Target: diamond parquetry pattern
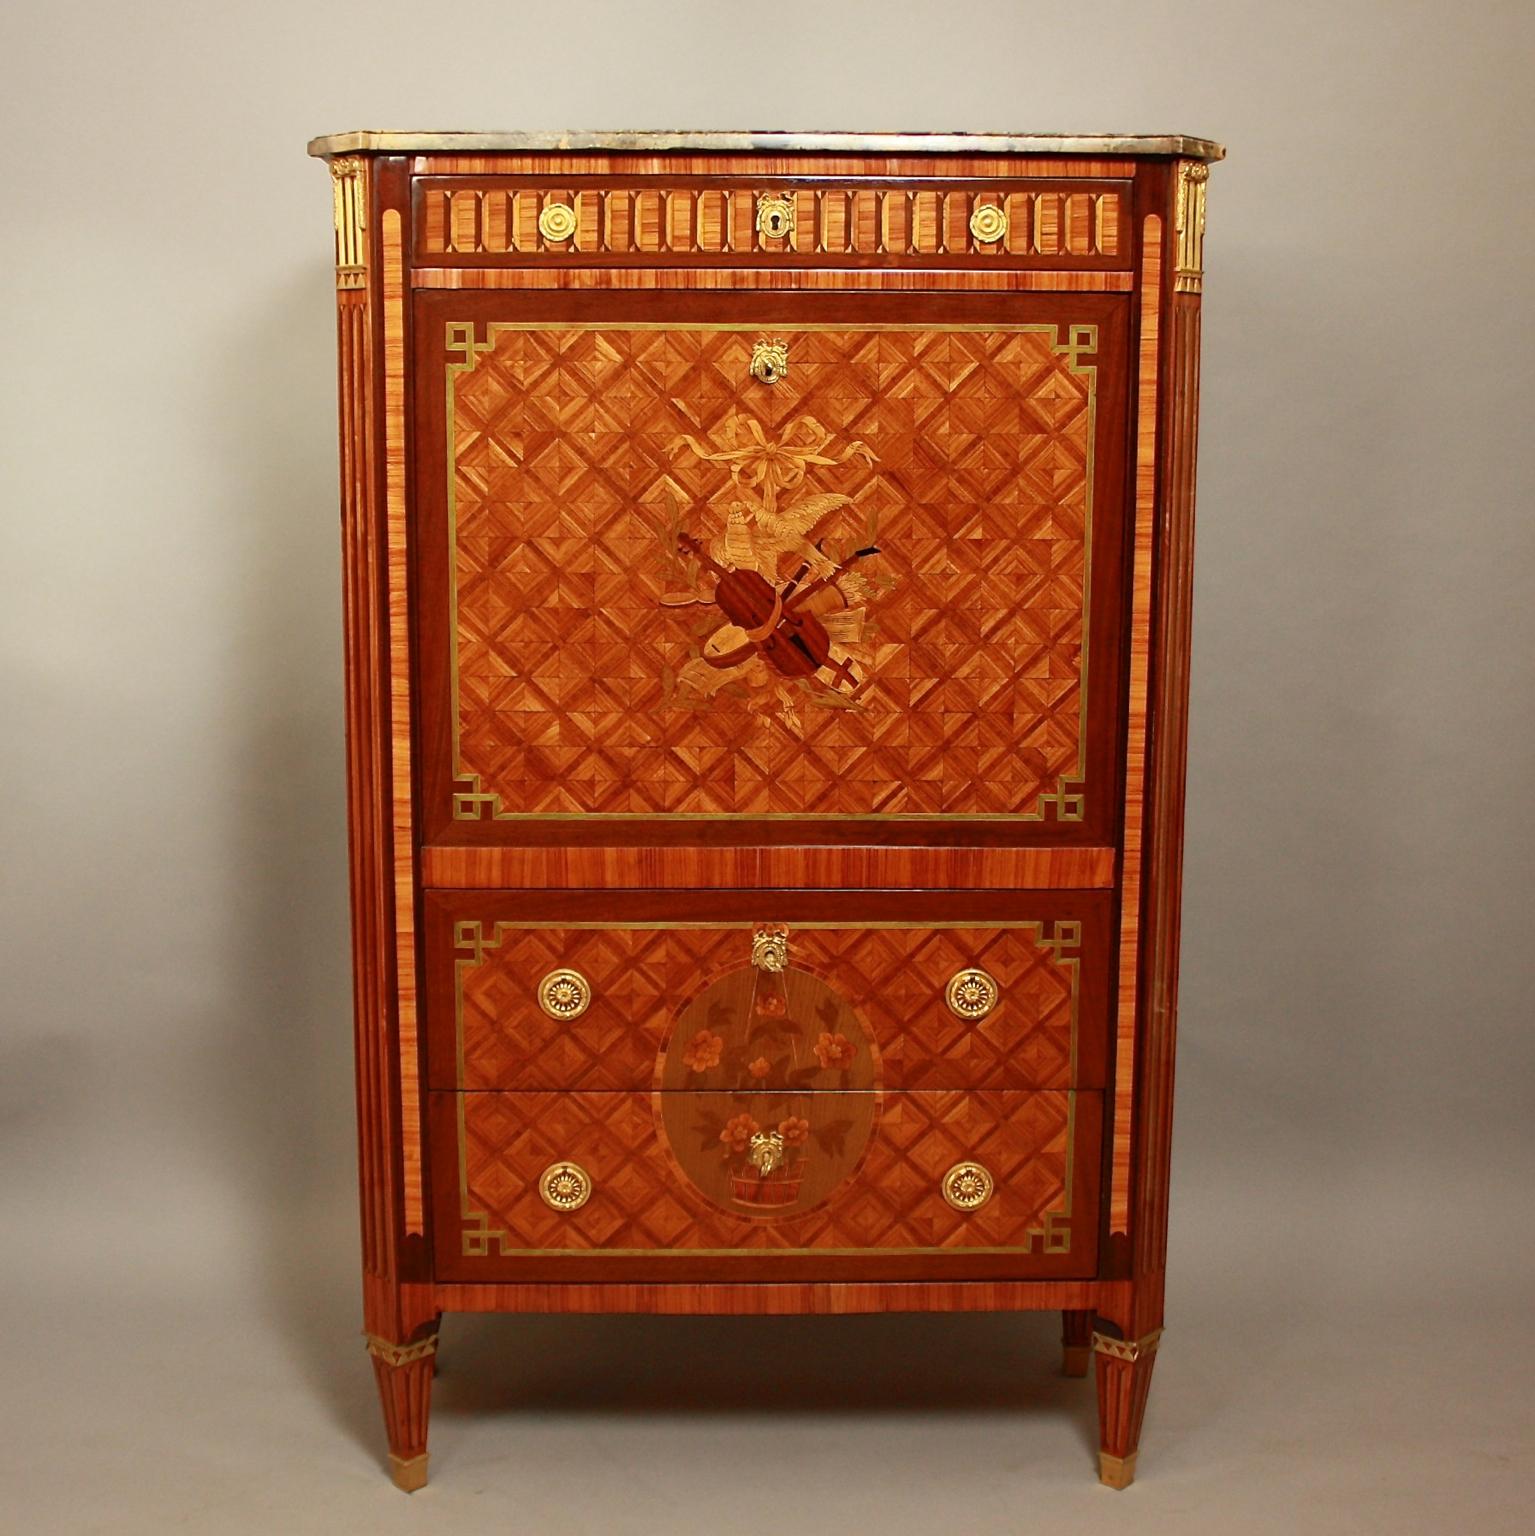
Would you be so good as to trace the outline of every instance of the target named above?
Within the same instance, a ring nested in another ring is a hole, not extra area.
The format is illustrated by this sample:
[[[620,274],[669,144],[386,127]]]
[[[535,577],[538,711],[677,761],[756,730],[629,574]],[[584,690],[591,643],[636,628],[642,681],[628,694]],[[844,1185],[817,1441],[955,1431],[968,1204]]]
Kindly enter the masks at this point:
[[[857,1248],[870,1250],[995,1247],[1040,1252],[1045,1215],[1067,1206],[1068,1093],[954,1093],[888,1094],[863,1162],[836,1196],[814,1210],[772,1222],[753,1221],[710,1205],[680,1178],[657,1134],[649,1095],[637,1093],[584,1093],[553,1096],[510,1093],[463,1095],[467,1204],[493,1255],[530,1250],[638,1249],[647,1251]],[[576,1160],[592,1174],[594,1189],[590,1202],[574,1213],[555,1213],[537,1196],[536,1177],[552,1160]],[[997,1192],[986,1206],[967,1214],[952,1209],[941,1196],[940,1181],[946,1170],[967,1157],[982,1161],[996,1178]]]
[[[433,1057],[433,1085],[439,1088],[577,1090],[641,1089],[651,1086],[658,1054],[686,1002],[718,977],[748,962],[749,928],[640,929],[504,928],[478,964],[464,964],[460,974],[464,1082],[453,1082],[450,1062]],[[883,1085],[891,1089],[1057,1089],[1071,1086],[1075,969],[1037,943],[1039,925],[991,928],[792,928],[790,963],[823,979],[858,1010],[877,1044]],[[536,984],[551,970],[569,966],[588,977],[593,1000],[585,1013],[570,1022],[551,1019],[536,1003]],[[992,1013],[977,1021],[960,1020],[943,1001],[948,977],[970,965],[986,969],[1000,984],[1000,1001]]]
[[[780,330],[791,346],[789,376],[769,389],[748,376],[754,330],[579,328],[539,330],[491,326],[490,347],[452,377],[458,765],[462,783],[492,796],[476,814],[625,813],[876,815],[1038,815],[1042,799],[1080,776],[1092,395],[1091,367],[1055,350],[1055,328],[976,331],[904,329]],[[728,466],[682,448],[683,438],[726,446],[744,417],[758,421],[769,444],[807,417],[827,431],[838,454],[859,441],[869,451],[816,470],[815,490],[854,498],[825,525],[848,548],[874,525],[881,554],[867,562],[881,589],[869,603],[864,645],[869,676],[855,707],[806,708],[801,728],[750,710],[727,688],[700,704],[683,702],[670,684],[699,642],[700,609],[664,608],[670,497],[691,532],[716,532],[734,493]]]

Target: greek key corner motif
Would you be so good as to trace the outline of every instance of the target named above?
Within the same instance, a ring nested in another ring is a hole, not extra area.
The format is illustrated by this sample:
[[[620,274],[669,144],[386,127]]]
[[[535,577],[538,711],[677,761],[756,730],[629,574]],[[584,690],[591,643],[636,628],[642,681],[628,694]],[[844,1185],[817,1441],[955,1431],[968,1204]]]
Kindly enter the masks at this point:
[[[1069,358],[1069,371],[1075,374],[1095,371],[1096,364],[1082,365],[1081,358],[1084,353],[1096,353],[1099,344],[1098,326],[1094,324],[1068,324],[1061,327],[1065,337],[1052,343],[1052,352]]]

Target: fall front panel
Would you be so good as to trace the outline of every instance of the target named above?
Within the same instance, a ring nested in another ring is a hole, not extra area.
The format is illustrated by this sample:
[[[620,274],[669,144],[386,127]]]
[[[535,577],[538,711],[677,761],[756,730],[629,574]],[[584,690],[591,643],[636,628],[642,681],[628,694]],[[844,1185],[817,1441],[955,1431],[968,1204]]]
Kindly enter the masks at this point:
[[[439,1280],[667,1280],[1087,1278],[1096,1272],[1101,1093],[698,1093],[658,1090],[653,1093],[434,1093],[430,1095],[436,1270]]]
[[[426,906],[428,1081],[436,1089],[635,1090],[657,1086],[694,1091],[1102,1088],[1106,1082],[1111,900],[1106,894],[1079,892],[996,893],[985,897],[704,893],[681,895],[429,893]]]
[[[417,295],[417,442],[426,839],[442,844],[655,836],[643,824],[668,817],[670,839],[865,840],[882,823],[915,840],[1110,842],[1116,824],[1115,721],[1119,691],[1126,305],[1116,296],[634,296],[446,293]]]

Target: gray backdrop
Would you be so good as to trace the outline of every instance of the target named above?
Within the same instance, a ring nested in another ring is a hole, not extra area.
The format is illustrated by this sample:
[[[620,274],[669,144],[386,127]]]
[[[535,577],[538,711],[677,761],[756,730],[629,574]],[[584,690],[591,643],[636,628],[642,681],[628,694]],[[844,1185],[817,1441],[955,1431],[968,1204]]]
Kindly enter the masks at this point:
[[[11,3],[0,18],[3,149],[3,914],[3,1485],[16,1531],[606,1531],[1120,1528],[1228,1531],[1523,1530],[1532,1453],[1531,920],[1532,405],[1535,7],[1522,3],[837,4],[339,3]],[[358,1322],[350,1065],[329,182],[306,137],[360,127],[723,126],[1194,132],[1231,146],[1210,190],[1182,1026],[1169,1319],[1136,1488],[1116,1498],[1093,1483],[1091,1386],[1056,1379],[1049,1318],[821,1322],[459,1321],[446,1326],[431,1488],[411,1502],[389,1488]]]

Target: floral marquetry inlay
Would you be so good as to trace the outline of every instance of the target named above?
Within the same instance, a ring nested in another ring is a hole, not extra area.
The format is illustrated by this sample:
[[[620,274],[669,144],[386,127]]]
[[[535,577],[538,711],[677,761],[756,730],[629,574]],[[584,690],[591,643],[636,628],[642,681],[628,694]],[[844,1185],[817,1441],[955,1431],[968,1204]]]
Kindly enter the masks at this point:
[[[751,961],[699,991],[683,1010],[656,1064],[657,1127],[682,1175],[708,1199],[735,1212],[771,1219],[804,1211],[828,1196],[855,1172],[874,1129],[878,1110],[879,1058],[871,1034],[850,1003],[822,979],[788,964],[781,933],[759,932],[754,936]]]

